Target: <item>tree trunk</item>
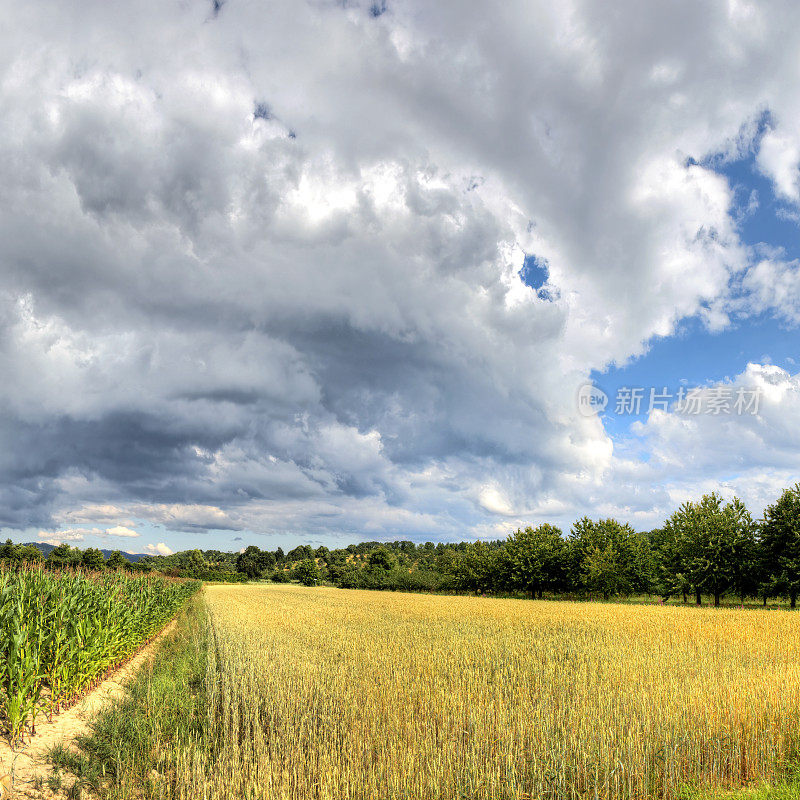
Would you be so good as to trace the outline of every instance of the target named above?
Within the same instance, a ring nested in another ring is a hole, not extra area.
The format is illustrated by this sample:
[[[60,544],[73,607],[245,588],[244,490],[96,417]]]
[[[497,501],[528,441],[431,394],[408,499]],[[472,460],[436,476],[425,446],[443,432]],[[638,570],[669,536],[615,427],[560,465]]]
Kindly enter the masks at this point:
[[[543,596],[543,590],[541,589],[539,589],[538,594],[538,599],[540,599],[541,600]]]
[[[719,607],[720,603],[720,598],[721,596],[719,592],[715,592],[714,595],[714,605],[715,607]]]
[[[792,609],[796,608],[797,593],[793,592],[790,596],[790,606]]]
[[[683,592],[683,602],[685,605],[688,601],[687,594],[685,590]]]
[[[700,606],[701,604],[702,606],[702,599],[700,590],[696,590],[696,605]]]
[[[768,599],[767,595],[764,595],[763,600],[763,606],[766,607]]]

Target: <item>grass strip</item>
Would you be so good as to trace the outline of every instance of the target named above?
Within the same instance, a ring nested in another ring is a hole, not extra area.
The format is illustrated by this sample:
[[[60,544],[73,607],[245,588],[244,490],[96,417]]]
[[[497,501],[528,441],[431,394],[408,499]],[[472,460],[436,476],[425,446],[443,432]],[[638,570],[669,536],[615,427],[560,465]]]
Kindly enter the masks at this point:
[[[206,749],[208,718],[206,683],[207,653],[209,636],[205,608],[201,598],[195,597],[179,615],[175,629],[162,639],[152,659],[135,675],[121,698],[100,711],[92,721],[90,734],[76,739],[71,746],[56,746],[49,755],[54,771],[48,782],[51,789],[66,789],[67,796],[79,798],[83,789],[96,796],[113,800],[132,797],[165,800],[178,796],[179,775],[187,755]]]
[[[800,796],[800,769],[796,769],[789,780],[775,785],[767,785],[713,794],[688,792],[682,800],[798,800]]]

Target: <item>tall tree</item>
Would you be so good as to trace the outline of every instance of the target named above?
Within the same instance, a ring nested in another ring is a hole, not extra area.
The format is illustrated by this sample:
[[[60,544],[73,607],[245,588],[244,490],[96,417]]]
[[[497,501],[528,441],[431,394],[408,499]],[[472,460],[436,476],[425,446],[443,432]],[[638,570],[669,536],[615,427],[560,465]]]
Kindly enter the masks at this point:
[[[262,557],[262,553],[258,547],[254,545],[250,545],[241,553],[237,556],[236,563],[236,571],[246,575],[249,579],[254,579],[260,576],[264,567],[264,563]]]
[[[764,517],[761,527],[761,545],[763,550],[764,562],[771,576],[775,590],[789,597],[791,607],[795,609],[800,588],[800,482],[783,492],[778,501],[765,509]]]
[[[592,592],[597,592],[607,598],[614,594],[627,594],[651,591],[652,571],[650,549],[646,537],[638,534],[627,524],[623,524],[614,519],[593,521],[586,517],[574,523],[569,539],[570,585]]]
[[[105,566],[105,559],[101,551],[96,548],[87,548],[83,553],[81,557],[81,563],[84,568],[89,570],[96,571],[102,570]]]
[[[758,526],[743,502],[738,497],[734,497],[733,501],[726,506],[726,513],[733,537],[733,578],[731,587],[743,604],[746,597],[757,596],[763,582],[763,562],[761,558],[758,537]]]
[[[607,600],[613,595],[631,594],[632,587],[620,562],[619,550],[612,541],[607,541],[603,546],[595,545],[586,552],[582,564],[582,583],[588,591],[602,594],[603,598]]]
[[[4,544],[0,544],[0,560],[15,560],[16,557],[17,547],[9,537]]]
[[[461,552],[450,551],[448,559],[441,559],[438,564],[452,580],[455,588],[479,593],[491,591],[497,588],[498,580],[498,570],[497,553],[481,541],[471,543]]]
[[[111,569],[115,569],[126,568],[130,566],[130,562],[124,557],[120,551],[114,551],[109,557],[106,563],[106,566]]]
[[[549,524],[542,524],[535,528],[527,527],[523,530],[518,530],[508,538],[505,547],[505,562],[509,589],[526,592],[532,596],[541,598],[544,591],[558,590],[563,582],[565,568],[566,546],[560,529]]]
[[[203,551],[198,549],[194,549],[185,552],[181,560],[180,567],[190,575],[196,575],[201,574],[209,569],[209,564],[204,555]]]
[[[756,528],[750,515],[743,503],[737,498],[725,505],[718,493],[703,495],[701,501],[684,503],[664,524],[672,539],[675,550],[674,569],[678,570],[674,578],[686,581],[694,588],[698,605],[703,593],[712,594],[715,606],[719,606],[722,596],[731,591],[747,595],[757,590]]]
[[[687,594],[693,591],[693,587],[684,572],[684,567],[677,529],[671,518],[661,528],[651,531],[649,535],[653,560],[653,582],[655,590],[659,593],[665,603],[673,594],[683,595],[683,601],[687,602]]]
[[[78,566],[81,562],[81,552],[76,548],[72,548],[68,543],[63,543],[53,548],[46,560],[49,566]]]
[[[296,575],[302,584],[308,586],[313,586],[318,583],[320,575],[319,569],[314,559],[306,559],[298,564],[295,570]]]

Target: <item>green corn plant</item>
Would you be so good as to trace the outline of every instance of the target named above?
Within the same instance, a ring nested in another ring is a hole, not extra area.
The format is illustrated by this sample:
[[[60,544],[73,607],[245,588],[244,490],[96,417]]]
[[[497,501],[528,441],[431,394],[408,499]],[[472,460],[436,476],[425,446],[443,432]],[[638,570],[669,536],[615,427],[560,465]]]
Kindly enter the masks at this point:
[[[157,577],[135,577],[120,573],[101,575],[65,572],[51,573],[41,568],[22,568],[11,570],[0,568],[0,722],[13,741],[34,732],[37,714],[44,712],[50,715],[90,688],[108,671],[126,659],[163,626],[199,586],[199,582],[173,581]]]

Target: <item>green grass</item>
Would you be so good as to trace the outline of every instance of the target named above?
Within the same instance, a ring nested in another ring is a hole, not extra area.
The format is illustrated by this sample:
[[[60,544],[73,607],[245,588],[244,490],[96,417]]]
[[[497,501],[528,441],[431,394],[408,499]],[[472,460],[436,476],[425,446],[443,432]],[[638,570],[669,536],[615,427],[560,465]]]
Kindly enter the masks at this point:
[[[726,800],[797,800],[800,796],[800,784],[795,783],[781,786],[771,787],[766,787],[759,789],[749,790],[728,795]]]
[[[117,800],[124,798],[172,798],[179,754],[198,745],[206,736],[207,716],[206,680],[208,632],[203,601],[196,597],[179,616],[176,628],[162,640],[151,662],[140,670],[129,685],[123,699],[102,710],[92,723],[90,734],[77,739],[73,748],[55,747],[49,755],[56,772],[54,780],[61,781],[76,798],[85,789],[92,795]]]
[[[687,790],[682,797],[682,800],[798,800],[800,796],[800,766],[794,769],[792,776],[785,782],[774,785],[764,785],[756,787],[711,793],[694,790]]]
[[[754,800],[797,800],[800,796],[800,780],[791,781],[793,782],[775,786],[767,786],[763,787],[737,791],[722,796],[719,800]]]

